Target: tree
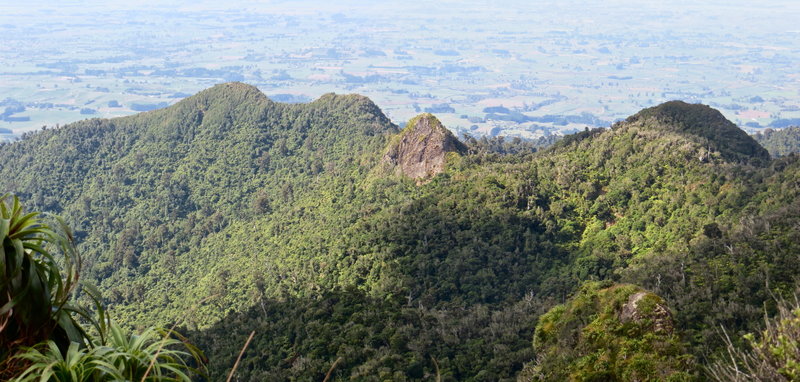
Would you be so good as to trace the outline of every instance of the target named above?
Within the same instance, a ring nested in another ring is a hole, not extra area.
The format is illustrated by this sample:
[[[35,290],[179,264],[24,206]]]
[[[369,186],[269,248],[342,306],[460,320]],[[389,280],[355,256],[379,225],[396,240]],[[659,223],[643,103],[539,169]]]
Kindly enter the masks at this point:
[[[80,266],[80,259],[73,247],[71,235],[67,227],[58,219],[61,230],[57,232],[40,221],[36,212],[24,214],[22,206],[15,195],[8,204],[9,196],[0,197],[0,237],[3,241],[0,257],[0,328],[0,377],[6,377],[19,369],[20,361],[12,356],[23,346],[29,346],[50,339],[64,352],[72,341],[83,345],[87,334],[76,321],[74,313],[86,316],[86,312],[70,304],[70,296],[78,286]],[[56,250],[63,265],[63,273],[53,252]]]
[[[73,304],[74,293],[78,287],[81,261],[72,244],[72,236],[68,227],[57,217],[60,228],[57,232],[40,220],[36,212],[25,214],[18,198],[14,196],[7,205],[7,195],[0,198],[0,237],[3,241],[0,256],[0,367],[0,376],[3,380],[28,381],[158,381],[165,380],[191,382],[190,372],[199,372],[187,365],[187,359],[193,358],[198,365],[203,365],[204,355],[184,338],[171,330],[149,328],[140,333],[130,334],[111,323],[99,301],[99,292],[86,285],[86,293],[94,300],[96,310],[94,314]],[[94,326],[96,334],[92,336],[77,322],[78,315]],[[186,351],[175,349],[182,346]]]
[[[779,302],[778,313],[775,317],[765,319],[765,327],[758,337],[751,333],[743,336],[746,343],[744,348],[735,346],[727,334],[723,331],[728,351],[729,358],[715,362],[706,369],[713,380],[720,381],[791,381],[800,380],[800,305],[783,300]]]

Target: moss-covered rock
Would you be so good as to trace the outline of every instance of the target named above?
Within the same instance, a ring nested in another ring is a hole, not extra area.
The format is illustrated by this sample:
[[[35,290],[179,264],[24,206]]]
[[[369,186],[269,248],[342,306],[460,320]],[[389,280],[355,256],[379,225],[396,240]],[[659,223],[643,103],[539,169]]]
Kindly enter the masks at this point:
[[[527,366],[520,377],[521,381],[686,381],[695,379],[693,358],[684,353],[684,347],[674,330],[672,315],[663,299],[634,285],[588,282],[565,304],[557,306],[541,317],[535,331],[533,343],[537,356],[537,361]]]

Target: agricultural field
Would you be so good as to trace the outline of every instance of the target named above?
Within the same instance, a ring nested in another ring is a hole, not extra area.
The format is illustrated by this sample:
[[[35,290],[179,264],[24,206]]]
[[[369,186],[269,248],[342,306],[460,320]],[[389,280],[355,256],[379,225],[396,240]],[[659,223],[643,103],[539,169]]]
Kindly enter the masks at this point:
[[[792,1],[772,1],[770,7],[747,1],[670,2],[610,1],[507,1],[502,8],[480,1],[400,2],[326,2],[311,0],[260,3],[195,1],[166,3],[154,1],[112,5],[88,1],[37,1],[0,6],[0,139],[9,139],[24,132],[88,118],[121,116],[170,105],[200,90],[221,82],[242,81],[256,86],[276,102],[308,102],[328,92],[368,95],[398,125],[423,110],[435,113],[445,125],[459,133],[528,137],[574,132],[586,127],[605,126],[648,106],[674,99],[708,104],[722,111],[729,119],[751,132],[767,127],[782,127],[800,122],[800,27],[789,20],[800,20],[800,8]]]

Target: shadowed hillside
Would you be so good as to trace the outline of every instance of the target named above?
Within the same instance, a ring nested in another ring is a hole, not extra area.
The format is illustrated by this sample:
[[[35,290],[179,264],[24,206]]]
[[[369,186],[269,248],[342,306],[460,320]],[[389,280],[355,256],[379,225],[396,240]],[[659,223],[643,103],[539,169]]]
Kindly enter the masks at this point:
[[[216,86],[165,109],[113,120],[91,120],[33,134],[21,142],[0,146],[0,187],[29,200],[33,208],[56,212],[68,217],[111,312],[128,326],[179,323],[212,355],[212,380],[224,376],[250,330],[258,331],[238,373],[242,379],[319,379],[340,356],[333,379],[432,379],[439,372],[443,380],[512,380],[538,353],[531,345],[538,317],[552,307],[567,302],[585,282],[630,283],[656,293],[674,312],[669,342],[699,364],[723,349],[716,329],[722,324],[733,334],[753,329],[774,296],[793,292],[797,273],[800,162],[794,156],[772,160],[763,148],[710,107],[673,102],[645,110],[614,126],[569,136],[546,150],[488,150],[477,141],[459,142],[431,116],[423,116],[401,133],[367,97],[330,94],[308,104],[283,104],[270,101],[254,87],[235,83]],[[387,152],[394,166],[423,164],[421,172],[385,171]],[[700,368],[686,371],[691,377],[700,375]]]
[[[697,142],[707,147],[709,151],[717,151],[725,160],[745,162],[755,164],[766,163],[769,159],[769,153],[753,139],[731,122],[726,119],[720,112],[705,105],[695,104],[690,104],[680,101],[671,101],[654,107],[645,109],[627,119],[625,123],[652,127],[682,133],[692,138]],[[705,158],[709,153],[700,152],[699,156]]]

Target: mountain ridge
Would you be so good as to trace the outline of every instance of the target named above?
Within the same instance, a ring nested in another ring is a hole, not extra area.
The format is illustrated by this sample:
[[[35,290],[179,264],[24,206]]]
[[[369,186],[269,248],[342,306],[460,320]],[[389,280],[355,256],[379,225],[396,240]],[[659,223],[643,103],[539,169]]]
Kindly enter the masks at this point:
[[[750,330],[762,316],[761,306],[773,295],[789,291],[798,264],[791,261],[800,240],[792,240],[799,191],[791,185],[800,173],[800,160],[783,157],[764,167],[730,146],[708,149],[709,137],[688,133],[667,114],[643,114],[630,122],[569,137],[548,150],[502,155],[470,145],[425,183],[376,172],[395,138],[404,136],[368,97],[325,95],[306,105],[270,103],[251,87],[236,84],[217,87],[176,107],[120,119],[83,121],[61,129],[36,133],[17,143],[0,146],[0,187],[29,200],[32,208],[61,213],[74,228],[92,278],[101,285],[109,311],[125,325],[180,323],[220,361],[236,355],[253,327],[260,329],[238,375],[244,379],[319,379],[338,357],[344,357],[334,375],[340,379],[369,377],[423,379],[441,371],[444,380],[511,380],[536,354],[531,343],[538,317],[576,292],[588,279],[633,284],[659,295],[674,309],[675,334],[689,343],[698,360],[722,346],[714,331],[720,322],[733,330]],[[214,379],[224,378],[228,366],[218,362],[211,373]],[[754,288],[767,272],[774,289]],[[200,117],[204,96],[212,106]]]
[[[709,149],[717,151],[727,160],[761,165],[765,165],[770,159],[769,153],[757,142],[734,124],[726,119],[720,112],[706,105],[696,104],[691,104],[681,101],[669,101],[653,107],[644,109],[625,120],[624,124],[639,126],[644,128],[651,127],[675,132],[699,139],[699,142],[707,145]]]

